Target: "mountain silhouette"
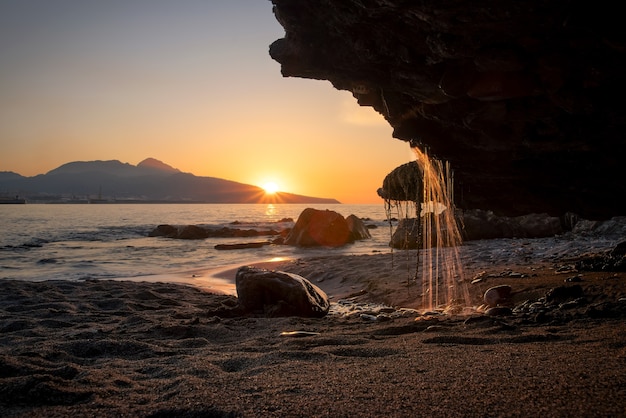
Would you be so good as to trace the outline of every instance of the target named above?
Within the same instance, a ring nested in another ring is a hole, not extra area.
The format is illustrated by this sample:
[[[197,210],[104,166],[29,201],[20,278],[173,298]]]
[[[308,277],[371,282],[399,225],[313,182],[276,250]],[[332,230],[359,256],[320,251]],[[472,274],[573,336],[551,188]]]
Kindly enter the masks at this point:
[[[166,202],[229,203],[340,203],[334,199],[305,196],[282,192],[267,195],[261,187],[213,177],[204,177],[182,172],[154,158],[147,158],[136,166],[116,160],[100,161],[81,161],[66,163],[44,174],[31,177],[25,177],[13,172],[0,172],[0,193],[25,198],[30,202],[39,202],[146,203]]]

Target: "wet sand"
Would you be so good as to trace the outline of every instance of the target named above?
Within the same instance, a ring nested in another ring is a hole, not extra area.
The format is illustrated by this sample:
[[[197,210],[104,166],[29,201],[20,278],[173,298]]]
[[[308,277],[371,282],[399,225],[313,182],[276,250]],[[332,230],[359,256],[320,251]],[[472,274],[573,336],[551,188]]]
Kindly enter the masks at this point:
[[[412,264],[407,253],[337,256],[282,261],[263,266],[301,274],[328,293],[334,303],[332,313],[320,319],[235,316],[236,296],[210,292],[206,286],[190,286],[202,277],[209,288],[217,276],[227,290],[235,269],[186,273],[176,277],[145,281],[24,282],[0,280],[0,416],[262,417],[358,417],[626,416],[626,273],[575,271],[575,260],[586,255],[606,251],[606,243],[546,239],[542,240],[494,240],[466,243],[464,252],[465,276],[474,309],[481,305],[484,290],[505,283],[514,289],[514,315],[492,317],[481,312],[457,316],[419,311],[421,287],[410,282]],[[553,288],[580,286],[583,294],[547,303],[545,297]],[[306,334],[282,334],[305,330]]]

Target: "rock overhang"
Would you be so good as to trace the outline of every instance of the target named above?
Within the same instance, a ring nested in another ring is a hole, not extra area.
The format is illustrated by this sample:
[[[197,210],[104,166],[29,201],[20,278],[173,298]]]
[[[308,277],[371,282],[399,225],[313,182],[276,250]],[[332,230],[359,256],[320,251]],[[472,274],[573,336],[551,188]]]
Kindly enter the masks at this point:
[[[449,161],[455,172],[456,203],[460,208],[489,210],[511,216],[541,211],[557,216],[569,211],[593,220],[626,214],[624,173],[626,108],[623,98],[626,92],[626,37],[616,10],[596,2],[480,0],[469,5],[466,1],[408,2],[401,0],[272,0],[277,21],[285,28],[285,36],[270,45],[270,56],[280,63],[283,76],[329,80],[336,89],[351,91],[357,102],[381,113],[394,129],[393,137],[428,149],[430,154]]]

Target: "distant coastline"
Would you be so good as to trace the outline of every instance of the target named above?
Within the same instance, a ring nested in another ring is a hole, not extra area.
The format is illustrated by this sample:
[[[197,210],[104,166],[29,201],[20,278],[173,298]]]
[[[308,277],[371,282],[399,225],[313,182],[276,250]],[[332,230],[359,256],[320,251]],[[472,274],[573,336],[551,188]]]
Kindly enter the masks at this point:
[[[2,197],[0,197],[0,204],[24,204],[26,203],[26,199],[15,196],[14,198]]]
[[[92,199],[74,199],[70,200],[58,199],[36,199],[32,200],[18,199],[18,201],[6,199],[0,199],[0,204],[34,204],[38,205],[53,204],[79,205],[98,204],[170,204],[230,204],[234,205],[245,204],[291,204],[298,205],[310,203],[311,202],[278,202],[274,201],[270,202],[213,202],[201,201],[179,200],[144,200],[136,199],[122,200]],[[327,204],[343,204],[338,201],[331,201]]]
[[[241,203],[256,203],[335,204],[341,202],[332,198],[307,196],[281,191],[269,194],[261,187],[213,177],[205,177],[183,172],[153,158],[147,158],[136,166],[116,160],[102,161],[79,161],[67,163],[45,174],[29,177],[25,177],[13,172],[0,172],[0,194],[7,198],[18,195],[31,203],[109,204],[114,203],[216,203],[220,204]],[[5,203],[23,203],[7,201]]]

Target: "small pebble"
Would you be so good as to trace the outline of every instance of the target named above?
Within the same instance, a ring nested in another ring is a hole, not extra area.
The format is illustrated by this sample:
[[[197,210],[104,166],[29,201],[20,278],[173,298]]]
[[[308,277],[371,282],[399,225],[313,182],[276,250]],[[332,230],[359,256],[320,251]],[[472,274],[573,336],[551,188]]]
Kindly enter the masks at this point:
[[[284,331],[286,332],[281,332],[280,336],[293,337],[306,337],[320,335],[320,333],[319,332],[299,331]]]
[[[445,331],[446,329],[446,327],[439,325],[430,325],[423,331],[426,332],[438,332]]]
[[[512,287],[508,285],[500,285],[488,289],[484,294],[483,300],[488,306],[494,307],[504,303],[506,303],[510,300],[512,291]]]

